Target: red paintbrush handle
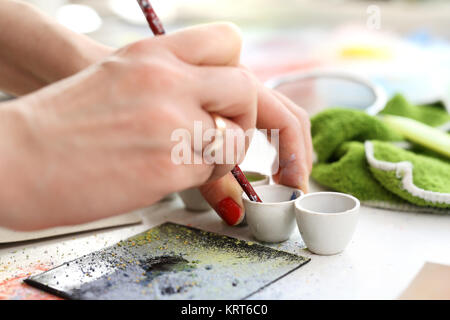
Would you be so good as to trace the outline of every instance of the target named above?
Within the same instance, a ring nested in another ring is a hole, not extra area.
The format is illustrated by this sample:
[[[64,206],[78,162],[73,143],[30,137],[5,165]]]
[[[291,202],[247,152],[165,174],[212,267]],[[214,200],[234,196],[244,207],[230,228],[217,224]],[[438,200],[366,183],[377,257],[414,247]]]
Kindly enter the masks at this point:
[[[137,0],[148,22],[151,29],[155,35],[164,35],[165,33],[164,27],[156,14],[153,8],[148,0]]]
[[[263,203],[259,197],[254,190],[252,186],[242,171],[239,167],[240,166],[235,166],[235,167],[232,171],[232,173],[236,179],[239,183],[243,190],[247,195],[251,201],[259,202]]]

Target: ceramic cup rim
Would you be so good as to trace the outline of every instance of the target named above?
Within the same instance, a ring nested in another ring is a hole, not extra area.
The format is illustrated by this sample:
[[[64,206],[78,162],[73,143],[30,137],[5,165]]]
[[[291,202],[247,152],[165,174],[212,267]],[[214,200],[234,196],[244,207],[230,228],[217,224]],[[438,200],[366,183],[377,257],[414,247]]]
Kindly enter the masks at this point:
[[[259,202],[251,201],[244,192],[242,196],[243,201],[249,203],[253,205],[258,205],[262,206],[269,205],[279,205],[290,204],[295,202],[299,199],[304,196],[304,194],[302,190],[292,187],[276,184],[272,184],[270,185],[262,185],[253,187],[256,193],[258,193],[256,189],[268,188],[272,188],[270,189],[277,188],[284,188],[293,190],[298,191],[300,192],[300,196],[298,198],[291,200],[287,201],[275,202]]]
[[[264,180],[271,177],[268,177],[270,176],[263,173],[257,171],[245,170],[243,172],[245,176],[245,174],[249,174],[258,175],[260,178],[261,176],[261,179],[254,182],[258,182]]]
[[[336,216],[354,213],[358,211],[360,207],[360,201],[355,197],[351,195],[343,193],[335,192],[314,192],[316,193],[311,193],[301,196],[295,200],[295,207],[298,211],[309,214],[313,215],[332,216]],[[301,205],[301,201],[307,198],[312,197],[316,197],[323,196],[325,195],[337,197],[351,199],[354,203],[353,207],[347,210],[338,212],[319,212],[315,211],[305,208]]]

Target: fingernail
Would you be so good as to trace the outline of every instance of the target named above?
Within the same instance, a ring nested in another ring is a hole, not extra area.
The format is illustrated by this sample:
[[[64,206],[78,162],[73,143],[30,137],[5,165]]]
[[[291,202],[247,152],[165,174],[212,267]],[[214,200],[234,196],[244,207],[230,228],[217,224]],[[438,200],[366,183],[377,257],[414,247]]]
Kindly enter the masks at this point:
[[[231,198],[229,197],[219,202],[217,206],[217,211],[219,215],[228,225],[233,226],[237,225],[242,219],[242,208]]]
[[[298,188],[302,190],[304,193],[308,193],[309,183],[309,179],[304,177],[302,174],[300,177],[299,175],[297,186],[298,184]]]
[[[307,178],[306,177],[303,181],[301,189],[302,189],[302,192],[303,190],[306,195],[309,191],[309,179]]]

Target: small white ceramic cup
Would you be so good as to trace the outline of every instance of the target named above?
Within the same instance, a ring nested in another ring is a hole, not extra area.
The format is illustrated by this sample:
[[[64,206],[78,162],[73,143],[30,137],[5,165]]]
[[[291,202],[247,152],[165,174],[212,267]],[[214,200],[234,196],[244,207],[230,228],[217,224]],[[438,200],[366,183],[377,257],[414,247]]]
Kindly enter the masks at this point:
[[[211,207],[201,194],[198,188],[191,188],[193,189],[188,189],[181,192],[179,192],[179,195],[182,200],[184,204],[186,209],[190,211],[194,211],[198,212],[207,211],[211,209]]]
[[[246,220],[251,232],[256,239],[264,242],[275,243],[285,241],[289,238],[295,228],[295,211],[294,204],[296,199],[302,195],[302,191],[297,189],[279,185],[254,186],[254,189],[263,202],[262,203],[251,201],[244,192],[243,196],[243,200],[246,213]],[[292,199],[294,194],[295,199]]]
[[[297,222],[301,236],[310,251],[316,254],[323,255],[333,255],[342,252],[346,247],[350,241],[354,233],[358,220],[360,204],[359,200],[350,195],[332,192],[319,192],[305,195],[295,201],[295,209]]]

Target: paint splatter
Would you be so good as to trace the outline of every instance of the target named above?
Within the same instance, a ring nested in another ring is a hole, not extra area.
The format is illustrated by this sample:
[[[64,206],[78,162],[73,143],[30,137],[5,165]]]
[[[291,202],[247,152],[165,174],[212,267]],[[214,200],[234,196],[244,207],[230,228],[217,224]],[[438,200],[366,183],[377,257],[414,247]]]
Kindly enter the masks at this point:
[[[26,271],[21,270],[21,271],[12,277],[0,282],[0,300],[61,300],[61,298],[42,291],[32,287],[24,283],[23,280],[33,274],[41,272],[46,271],[51,267],[41,264],[33,266],[29,266]]]

